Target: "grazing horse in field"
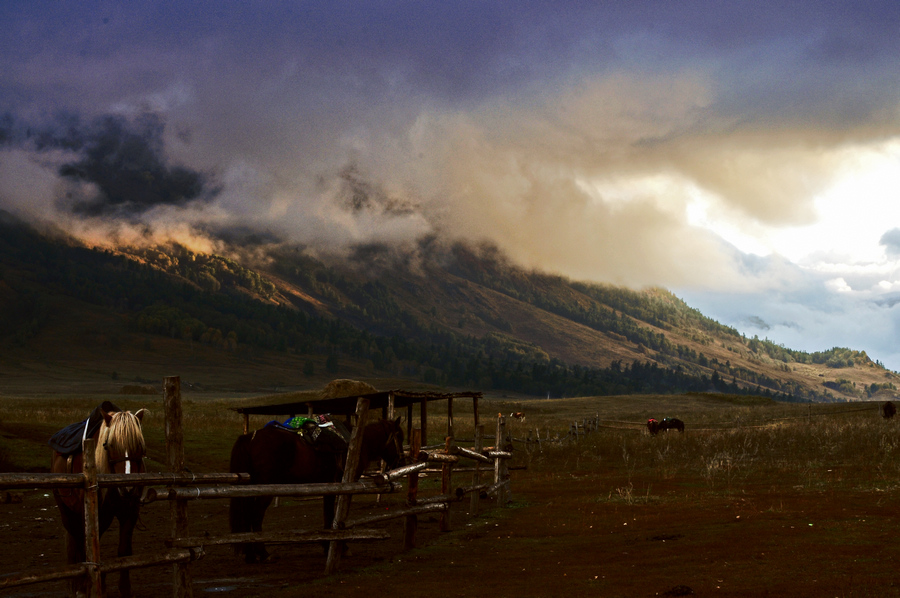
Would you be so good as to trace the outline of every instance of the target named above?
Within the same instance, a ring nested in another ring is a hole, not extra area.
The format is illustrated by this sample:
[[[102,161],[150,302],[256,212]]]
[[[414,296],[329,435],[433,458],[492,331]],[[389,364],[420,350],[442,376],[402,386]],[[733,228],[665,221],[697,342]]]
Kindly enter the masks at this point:
[[[333,448],[319,449],[294,430],[287,430],[277,425],[268,425],[252,433],[240,436],[232,448],[229,470],[234,473],[249,472],[252,484],[300,484],[341,482],[343,463],[347,447],[345,442],[341,452]],[[403,462],[403,431],[398,417],[396,420],[381,420],[367,425],[363,431],[362,448],[359,464],[353,478],[357,481],[370,463],[384,460],[391,469]],[[232,533],[260,532],[264,515],[272,500],[270,496],[231,498],[229,515]],[[262,543],[236,545],[235,552],[244,554],[247,563],[268,562],[271,557]],[[335,495],[325,495],[323,499],[324,527],[330,529],[334,518],[335,508]]]
[[[896,408],[892,401],[886,401],[881,407],[881,413],[883,418],[887,419],[891,419],[896,413]]]
[[[675,418],[665,418],[660,421],[652,418],[647,421],[648,432],[649,431],[651,435],[655,435],[660,431],[667,431],[670,429],[676,429],[680,432],[684,433],[684,423],[682,420]]]
[[[51,473],[79,473],[83,471],[83,459],[79,439],[94,438],[96,445],[94,456],[98,473],[115,473],[120,474],[143,473],[146,450],[141,424],[145,410],[141,409],[134,413],[120,410],[108,401],[104,401],[85,421],[65,428],[51,438],[50,443],[54,450],[51,460]],[[102,535],[116,518],[119,522],[118,556],[132,556],[132,535],[138,520],[142,487],[101,489],[99,499],[99,530]],[[67,563],[85,562],[84,491],[76,488],[54,489],[54,495],[66,533]],[[124,598],[132,595],[129,570],[123,569],[119,578],[119,591]],[[80,579],[71,583],[72,594],[84,593],[87,580]]]

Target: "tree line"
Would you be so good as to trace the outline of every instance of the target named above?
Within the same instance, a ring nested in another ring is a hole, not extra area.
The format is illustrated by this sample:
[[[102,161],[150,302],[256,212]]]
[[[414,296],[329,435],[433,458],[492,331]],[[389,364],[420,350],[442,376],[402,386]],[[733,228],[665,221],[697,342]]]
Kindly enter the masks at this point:
[[[538,395],[565,396],[702,391],[710,390],[746,394],[748,390],[786,400],[822,398],[748,370],[712,362],[692,349],[669,342],[664,335],[637,324],[638,318],[651,319],[657,327],[672,326],[687,318],[713,329],[714,325],[662,290],[644,295],[632,291],[574,285],[576,292],[592,301],[564,301],[559,279],[543,276],[506,275],[488,261],[477,273],[478,260],[464,255],[454,267],[474,280],[517,295],[537,306],[604,330],[614,331],[659,353],[653,361],[616,362],[605,368],[566,364],[537,347],[500,334],[472,335],[440,326],[402,307],[384,281],[354,278],[305,256],[278,264],[282,274],[304,284],[309,292],[330,300],[332,316],[273,301],[277,288],[263,276],[225,257],[195,254],[182,247],[135,250],[129,254],[87,248],[68,242],[51,240],[25,227],[5,227],[0,236],[0,282],[14,291],[15,300],[0,321],[0,335],[22,344],[48,322],[45,294],[68,296],[124,314],[133,333],[160,335],[234,352],[271,350],[324,359],[326,369],[337,372],[340,362],[366,364],[374,370],[450,387],[473,387]],[[316,372],[311,358],[303,369],[309,376]]]

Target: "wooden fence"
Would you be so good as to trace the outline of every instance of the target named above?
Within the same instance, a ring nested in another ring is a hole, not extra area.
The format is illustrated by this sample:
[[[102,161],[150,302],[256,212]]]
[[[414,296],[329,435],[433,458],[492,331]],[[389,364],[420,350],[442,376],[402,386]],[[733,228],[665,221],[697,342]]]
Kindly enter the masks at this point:
[[[483,447],[484,424],[477,425],[473,449],[458,446],[449,436],[443,447],[423,451],[421,430],[413,429],[410,440],[410,464],[356,483],[349,478],[359,460],[363,430],[368,414],[368,399],[360,398],[357,403],[355,428],[350,440],[344,480],[333,484],[251,485],[248,473],[184,473],[184,457],[180,378],[165,378],[165,426],[167,465],[172,473],[118,474],[97,474],[93,459],[93,439],[84,442],[84,474],[0,474],[0,490],[46,488],[80,488],[84,490],[86,533],[86,562],[54,568],[16,573],[0,577],[0,590],[31,584],[84,577],[89,580],[89,598],[102,597],[101,574],[129,569],[167,565],[173,566],[173,597],[193,596],[189,563],[204,556],[203,547],[208,546],[257,542],[330,542],[325,573],[332,574],[339,565],[342,543],[351,540],[375,540],[389,538],[387,531],[360,527],[395,518],[405,518],[404,549],[414,548],[419,515],[439,512],[441,530],[450,530],[450,503],[470,497],[470,510],[475,513],[480,495],[497,496],[497,504],[504,505],[510,501],[508,460],[512,457],[510,441],[506,446]],[[188,505],[192,500],[249,496],[319,496],[337,495],[335,518],[331,529],[228,534],[216,537],[188,537]],[[171,527],[165,550],[143,555],[101,560],[99,553],[98,496],[100,488],[147,486],[147,501],[168,500],[171,506]],[[350,502],[354,494],[386,494],[401,491],[400,480],[406,478],[407,504],[405,508],[382,514],[355,519],[349,519]],[[435,465],[441,467],[441,493],[435,496],[418,497],[419,472]],[[474,467],[457,469],[462,473],[472,472],[471,484],[452,488],[452,473],[460,459],[474,460]],[[495,439],[507,438],[505,417],[498,416]],[[159,492],[152,486],[165,486],[165,491]],[[492,482],[482,481],[491,472]]]

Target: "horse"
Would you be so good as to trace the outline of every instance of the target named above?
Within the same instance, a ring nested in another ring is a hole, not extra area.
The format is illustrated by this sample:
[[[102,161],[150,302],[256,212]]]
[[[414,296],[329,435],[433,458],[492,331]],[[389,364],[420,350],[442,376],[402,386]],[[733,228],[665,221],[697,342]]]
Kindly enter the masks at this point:
[[[881,414],[883,418],[887,419],[891,419],[896,413],[896,407],[892,401],[886,401],[881,407]]]
[[[346,442],[341,450],[318,450],[300,434],[277,425],[268,425],[250,434],[241,435],[233,446],[230,459],[230,473],[250,473],[251,484],[292,484],[331,483],[341,481]],[[358,480],[370,463],[384,460],[391,469],[403,463],[403,431],[398,417],[396,420],[380,420],[366,426],[363,431],[362,448],[359,464],[353,476],[354,481]],[[230,502],[229,516],[232,533],[260,532],[265,513],[272,501],[272,496],[232,498]],[[261,542],[235,546],[235,554],[244,554],[246,563],[266,563],[274,560]],[[323,499],[324,529],[331,529],[335,511],[335,495],[325,495]]]
[[[670,429],[675,429],[682,433],[684,432],[685,426],[684,422],[677,418],[664,418],[659,424],[659,429],[660,431],[664,430],[667,431]]]
[[[51,458],[51,473],[79,473],[83,471],[83,456],[79,447],[76,452],[70,450],[73,444],[80,444],[77,439],[92,438],[96,441],[95,456],[97,473],[110,473],[125,474],[145,472],[144,462],[146,447],[142,431],[142,420],[146,410],[140,409],[134,413],[120,410],[108,401],[104,401],[85,422],[80,422],[60,431],[50,441],[51,447],[55,447]],[[133,531],[138,521],[142,487],[101,489],[99,499],[99,529],[101,536],[116,518],[119,523],[118,557],[131,556]],[[71,564],[85,562],[84,490],[75,489],[54,489],[53,493],[66,534],[67,563]],[[119,593],[126,598],[132,595],[129,569],[120,571]],[[79,579],[71,581],[71,590],[74,596],[86,592],[87,579]],[[82,432],[77,436],[64,438],[65,432],[77,429]]]
[[[651,435],[655,435],[660,431],[667,431],[670,429],[676,429],[683,434],[685,426],[683,421],[677,418],[665,418],[661,421],[651,418],[647,422],[648,429]]]

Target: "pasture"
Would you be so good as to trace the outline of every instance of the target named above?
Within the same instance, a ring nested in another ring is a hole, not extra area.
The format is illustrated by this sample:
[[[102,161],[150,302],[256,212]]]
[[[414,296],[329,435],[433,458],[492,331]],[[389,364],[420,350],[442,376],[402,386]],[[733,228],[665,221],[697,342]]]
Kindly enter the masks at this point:
[[[900,494],[900,421],[880,418],[877,403],[823,404],[783,404],[758,398],[688,395],[608,397],[548,400],[515,400],[486,397],[480,408],[484,420],[495,413],[525,412],[525,422],[509,419],[514,438],[523,439],[536,427],[541,437],[566,436],[572,421],[599,415],[603,427],[574,441],[542,442],[541,450],[517,442],[514,464],[528,468],[512,471],[512,501],[506,509],[487,502],[476,516],[467,513],[468,500],[453,505],[453,531],[440,533],[435,523],[422,522],[420,547],[402,553],[402,523],[390,523],[391,540],[356,544],[337,575],[323,578],[324,555],[317,546],[276,547],[283,559],[275,565],[249,566],[226,550],[209,550],[196,567],[196,588],[231,596],[284,596],[333,594],[343,596],[586,596],[899,596],[900,588],[897,499]],[[9,470],[46,471],[48,460],[47,438],[60,427],[82,418],[105,397],[125,409],[149,408],[143,423],[150,456],[163,460],[161,396],[9,396],[0,399],[0,458]],[[52,498],[34,490],[0,501],[0,568],[11,571],[62,562],[62,535]],[[185,394],[184,419],[187,466],[196,472],[226,471],[230,446],[241,429],[240,416],[226,409],[244,397]],[[286,500],[266,517],[266,528],[315,526],[321,517],[320,504]],[[215,533],[227,529],[225,501],[200,501],[191,506],[192,534]],[[135,532],[135,553],[147,542],[161,543],[168,525],[168,506],[157,502],[141,512],[146,529]],[[169,567],[136,571],[132,577],[138,596],[170,596]],[[686,423],[686,431],[651,435],[640,424],[649,418],[678,417]],[[470,407],[462,400],[454,406],[454,426],[460,438],[472,437]],[[402,500],[402,494],[354,501],[354,509],[377,511]],[[62,583],[21,588],[14,596],[63,596]],[[429,409],[429,444],[442,441],[441,409]],[[433,475],[420,481],[424,490],[438,482]],[[261,427],[267,418],[259,418],[250,427]],[[104,554],[114,551],[104,539]]]

